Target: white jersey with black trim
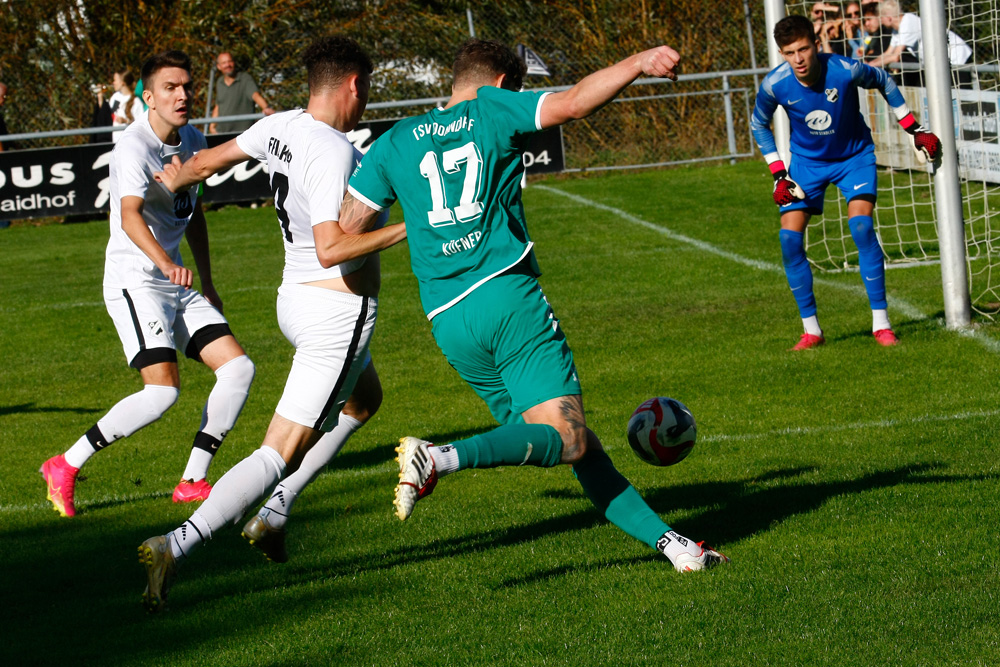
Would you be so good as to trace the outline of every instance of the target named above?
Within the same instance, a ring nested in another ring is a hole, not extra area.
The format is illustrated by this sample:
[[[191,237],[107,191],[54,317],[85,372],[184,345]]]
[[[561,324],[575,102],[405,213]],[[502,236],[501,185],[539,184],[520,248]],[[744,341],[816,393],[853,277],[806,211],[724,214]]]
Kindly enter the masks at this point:
[[[160,170],[176,156],[185,161],[207,146],[203,134],[189,124],[179,128],[180,142],[176,145],[163,144],[149,124],[148,114],[143,114],[124,130],[113,151],[110,162],[109,192],[110,196],[110,239],[107,247],[104,286],[116,288],[133,288],[143,286],[162,286],[171,284],[150,258],[130,239],[122,227],[121,200],[127,196],[137,196],[144,200],[142,216],[154,237],[174,263],[182,266],[179,245],[196,206],[199,187],[175,194],[154,179],[153,173]]]
[[[235,139],[241,150],[255,159],[266,163],[285,250],[283,284],[299,284],[343,276],[358,270],[366,262],[364,257],[348,261],[329,268],[323,268],[317,257],[312,227],[327,221],[339,220],[343,198],[350,176],[363,155],[351,143],[345,134],[318,120],[304,110],[299,109],[274,114],[258,121]]]

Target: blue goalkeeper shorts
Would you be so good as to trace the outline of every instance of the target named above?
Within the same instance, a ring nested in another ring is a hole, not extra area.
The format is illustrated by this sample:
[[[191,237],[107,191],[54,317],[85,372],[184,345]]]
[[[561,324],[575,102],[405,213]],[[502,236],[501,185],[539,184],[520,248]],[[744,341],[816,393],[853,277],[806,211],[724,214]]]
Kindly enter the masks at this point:
[[[797,200],[788,205],[780,207],[780,213],[797,210],[804,210],[812,214],[823,213],[825,192],[829,184],[837,185],[847,202],[862,195],[874,202],[877,195],[877,172],[874,148],[846,159],[835,161],[814,160],[794,155],[789,168],[789,175],[803,190],[806,196],[804,200]]]

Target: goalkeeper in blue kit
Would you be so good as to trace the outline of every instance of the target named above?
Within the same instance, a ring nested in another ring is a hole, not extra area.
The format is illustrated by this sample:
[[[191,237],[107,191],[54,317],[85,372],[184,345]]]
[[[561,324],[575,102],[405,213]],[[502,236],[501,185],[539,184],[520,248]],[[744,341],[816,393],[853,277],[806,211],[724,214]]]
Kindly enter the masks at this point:
[[[804,232],[812,214],[822,213],[826,187],[835,183],[847,201],[850,231],[859,251],[859,266],[872,311],[874,340],[886,347],[898,343],[888,318],[883,253],[874,229],[872,216],[877,196],[877,174],[873,138],[860,112],[858,88],[879,89],[910,138],[921,162],[938,159],[941,148],[938,137],[922,128],[910,112],[897,86],[886,72],[833,54],[820,54],[812,23],[803,16],[789,16],[776,23],[773,35],[786,62],[769,72],[758,91],[752,121],[753,135],[774,177],[773,199],[780,208],[780,240],[785,273],[802,318],[804,332],[793,350],[803,350],[822,345],[825,341],[817,316],[812,274],[804,249]],[[790,120],[792,161],[787,169],[778,155],[770,123],[777,106],[783,106]]]

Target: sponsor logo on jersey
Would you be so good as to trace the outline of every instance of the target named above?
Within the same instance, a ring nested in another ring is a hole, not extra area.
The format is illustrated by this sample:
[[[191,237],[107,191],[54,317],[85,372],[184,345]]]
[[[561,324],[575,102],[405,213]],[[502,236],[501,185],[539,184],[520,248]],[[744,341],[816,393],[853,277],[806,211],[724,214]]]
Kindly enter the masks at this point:
[[[802,101],[801,97],[800,99],[793,100],[789,99],[787,101],[787,105],[790,106],[797,104],[797,103]]]
[[[819,131],[823,131],[828,129],[832,123],[832,118],[828,112],[821,110],[815,110],[806,115],[805,122],[810,130]]]
[[[834,88],[826,89],[825,92],[827,98],[829,102],[833,103],[837,101],[839,97],[838,89]]]
[[[181,193],[177,193],[174,198],[174,209],[175,217],[182,220],[187,220],[193,214],[193,204],[189,190]]]

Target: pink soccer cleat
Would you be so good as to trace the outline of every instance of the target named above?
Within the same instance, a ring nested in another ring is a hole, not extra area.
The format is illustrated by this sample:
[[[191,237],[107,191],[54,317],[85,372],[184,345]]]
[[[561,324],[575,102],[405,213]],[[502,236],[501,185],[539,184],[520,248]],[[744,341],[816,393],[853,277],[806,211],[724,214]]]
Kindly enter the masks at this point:
[[[212,487],[206,479],[196,480],[188,480],[182,479],[176,487],[173,493],[172,499],[174,503],[183,503],[200,501],[204,501],[209,497]]]
[[[882,346],[896,346],[899,340],[891,329],[881,329],[874,332],[873,335],[878,344]]]
[[[810,349],[825,344],[825,339],[822,335],[818,336],[807,333],[803,333],[799,341],[790,351],[798,351]]]
[[[43,463],[39,471],[47,483],[47,497],[62,517],[75,517],[74,493],[76,479],[80,469],[73,467],[66,462],[64,455],[59,455],[49,459]]]

